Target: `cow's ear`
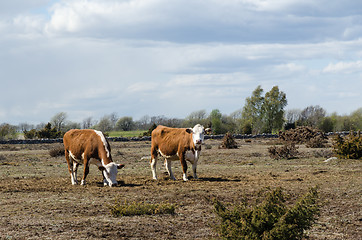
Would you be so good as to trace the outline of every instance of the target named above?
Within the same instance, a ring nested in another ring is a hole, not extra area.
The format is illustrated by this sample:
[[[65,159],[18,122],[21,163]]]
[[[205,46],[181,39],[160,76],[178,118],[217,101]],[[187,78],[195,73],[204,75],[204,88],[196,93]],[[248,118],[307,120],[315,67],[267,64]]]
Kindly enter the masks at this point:
[[[117,168],[120,169],[124,167],[126,165],[122,164],[117,164]]]
[[[212,132],[211,128],[206,128],[205,131],[206,134],[211,134]]]
[[[186,131],[186,132],[191,134],[192,132],[193,134],[193,130],[191,128],[187,128]]]
[[[100,166],[97,168],[101,171],[107,170],[104,168],[106,167],[101,166]]]

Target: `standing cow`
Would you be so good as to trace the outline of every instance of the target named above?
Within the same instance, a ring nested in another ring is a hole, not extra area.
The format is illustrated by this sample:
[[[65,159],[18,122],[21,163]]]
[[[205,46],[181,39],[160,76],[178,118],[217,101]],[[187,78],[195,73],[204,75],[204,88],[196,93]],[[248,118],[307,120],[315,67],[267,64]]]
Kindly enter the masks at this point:
[[[89,172],[89,165],[94,164],[98,166],[99,170],[101,170],[103,175],[103,185],[116,186],[117,184],[116,178],[118,170],[125,166],[122,164],[117,164],[112,161],[110,145],[102,132],[88,129],[83,130],[73,129],[64,134],[63,140],[65,151],[65,157],[68,164],[68,168],[71,178],[72,185],[78,184],[77,177],[77,171],[79,164],[84,164],[84,171],[81,185],[86,185],[86,178]]]
[[[196,180],[198,178],[196,172],[197,164],[201,151],[201,145],[204,140],[204,134],[212,131],[209,128],[205,129],[202,125],[198,124],[191,128],[172,128],[159,125],[157,128],[152,131],[151,146],[151,163],[150,161],[153,177],[153,179],[157,180],[156,170],[156,166],[158,154],[165,158],[165,166],[168,172],[171,179],[176,180],[173,174],[171,167],[171,161],[176,160],[180,160],[182,166],[183,174],[183,180],[186,181],[188,180],[187,175],[187,165],[186,160],[192,163],[193,175]]]

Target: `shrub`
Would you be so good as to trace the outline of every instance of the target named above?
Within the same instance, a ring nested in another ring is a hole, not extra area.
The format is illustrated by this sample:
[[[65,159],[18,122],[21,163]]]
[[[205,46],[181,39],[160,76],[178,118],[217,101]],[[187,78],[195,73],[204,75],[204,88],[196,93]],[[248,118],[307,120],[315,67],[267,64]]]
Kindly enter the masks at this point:
[[[220,148],[229,149],[233,149],[238,148],[237,144],[233,136],[228,131],[228,134],[227,132],[222,140],[222,144],[221,142]]]
[[[291,159],[296,157],[298,153],[298,147],[296,147],[294,142],[288,142],[283,145],[284,146],[279,147],[273,146],[269,148],[268,147],[269,156],[273,159],[277,159],[275,160],[282,159]]]
[[[316,129],[310,128],[312,127],[303,126],[299,126],[299,127],[282,132],[279,133],[279,139],[287,142],[291,141],[297,143],[295,144],[301,143],[305,143],[316,137],[320,135],[322,139],[327,139],[327,138],[323,133]]]
[[[12,125],[5,123],[0,125],[0,140],[7,139],[12,139],[16,137],[16,127]]]
[[[63,133],[59,131],[54,127],[52,129],[51,123],[49,123],[45,125],[43,129],[36,131],[38,130],[33,129],[29,131],[24,130],[24,137],[27,139],[41,138],[45,138],[49,139],[58,138],[62,137]]]
[[[157,129],[157,126],[154,122],[153,124],[149,129],[148,131],[144,132],[142,136],[151,136],[152,132],[156,127]]]
[[[52,123],[48,123],[44,128],[38,131],[37,132],[36,134],[38,138],[58,138],[62,136],[62,133],[59,131],[54,127],[52,129],[51,124]]]
[[[337,136],[334,140],[333,148],[338,157],[346,159],[357,159],[362,158],[362,137],[359,131],[356,135],[352,132],[349,135],[344,138],[338,135]]]
[[[310,139],[306,142],[306,147],[313,148],[325,148],[329,145],[327,145],[328,141],[327,140],[325,136],[324,138],[324,136],[320,134],[321,135],[316,135],[316,136]]]
[[[319,211],[319,207],[317,203],[318,194],[316,188],[311,189],[290,208],[286,207],[284,196],[280,188],[267,192],[265,198],[260,204],[253,207],[248,207],[246,203],[242,203],[238,205],[234,205],[231,211],[218,200],[214,200],[214,205],[215,211],[221,222],[214,227],[222,239],[223,239],[278,240],[284,239],[287,240],[302,239],[305,235],[304,231],[310,228],[315,221]]]
[[[52,157],[56,157],[65,155],[64,154],[64,147],[57,147],[59,148],[54,148],[49,150],[49,155]]]
[[[24,131],[23,130],[24,134],[25,139],[34,139],[36,136],[37,131],[34,129],[33,129],[29,131],[25,130]]]
[[[129,203],[127,202],[121,203],[117,201],[116,202],[113,206],[110,206],[110,211],[112,216],[114,217],[125,216],[144,215],[165,214],[175,214],[175,205],[173,204],[166,203],[154,204],[142,202],[137,202]]]

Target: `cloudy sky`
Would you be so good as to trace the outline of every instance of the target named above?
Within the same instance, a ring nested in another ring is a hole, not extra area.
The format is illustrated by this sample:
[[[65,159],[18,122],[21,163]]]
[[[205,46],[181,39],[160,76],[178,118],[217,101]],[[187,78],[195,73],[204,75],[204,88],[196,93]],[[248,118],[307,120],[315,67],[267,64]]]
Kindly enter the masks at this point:
[[[96,119],[114,112],[120,116],[131,116],[136,120],[146,115],[184,118],[193,111],[218,109],[224,114],[229,114],[243,107],[245,100],[259,84],[266,92],[276,85],[287,95],[288,104],[287,109],[302,109],[311,105],[321,105],[328,113],[349,114],[362,106],[362,2],[354,0],[207,0],[10,0],[0,0],[0,121],[15,124],[27,122],[33,124],[49,121],[57,112],[67,112],[69,120],[80,122],[90,116]]]

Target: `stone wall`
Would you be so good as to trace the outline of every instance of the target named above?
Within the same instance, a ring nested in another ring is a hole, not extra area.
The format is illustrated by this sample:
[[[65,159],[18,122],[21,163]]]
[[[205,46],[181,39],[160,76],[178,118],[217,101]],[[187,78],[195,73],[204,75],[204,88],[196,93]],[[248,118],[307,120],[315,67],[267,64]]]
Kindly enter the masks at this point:
[[[61,138],[57,138],[59,139],[34,139],[4,140],[0,140],[0,144],[32,144],[53,143],[62,143],[63,139]],[[134,137],[130,138],[120,137],[110,137],[106,139],[111,142],[117,142],[138,141],[151,141],[151,137],[149,136],[146,136],[142,137]],[[236,139],[242,139],[263,138],[277,138],[280,136],[277,134],[261,134],[255,135],[239,134],[235,134],[232,136]],[[225,136],[223,134],[221,135],[205,135],[205,139],[221,139]],[[350,133],[347,131],[345,132],[334,132],[326,133],[327,136],[336,135],[347,135]]]

